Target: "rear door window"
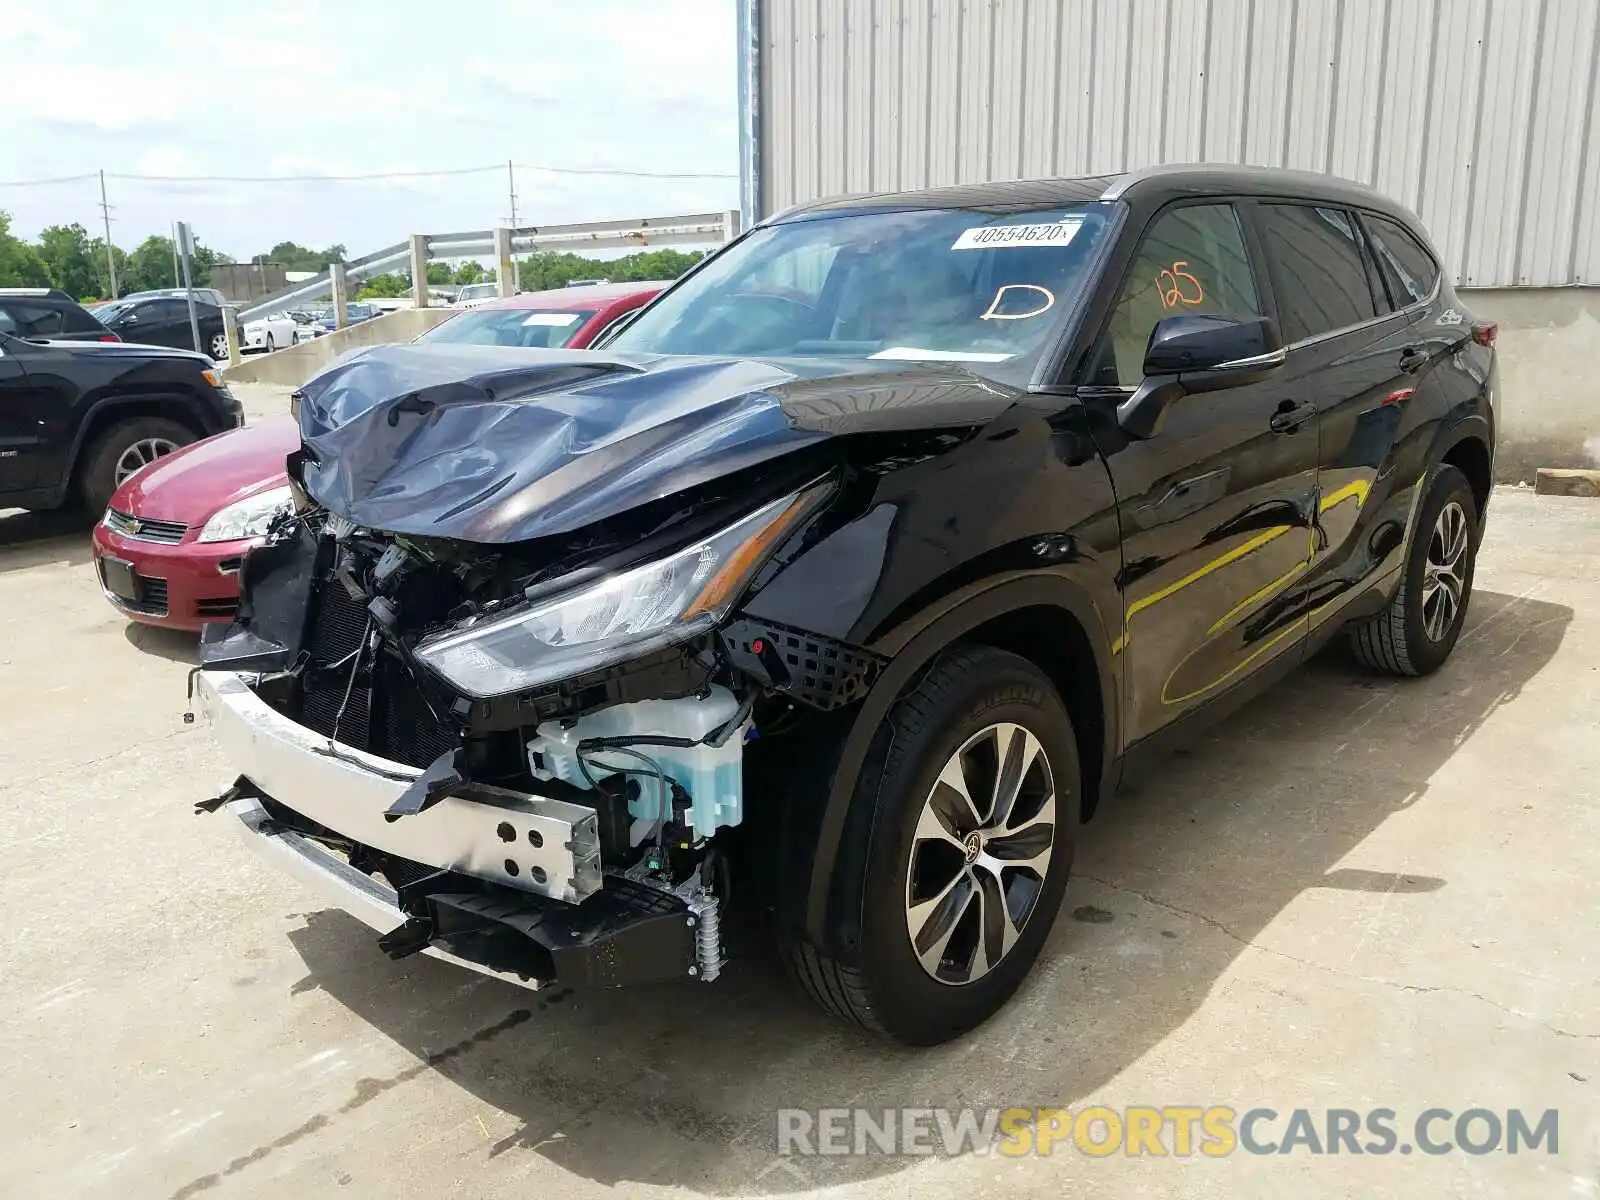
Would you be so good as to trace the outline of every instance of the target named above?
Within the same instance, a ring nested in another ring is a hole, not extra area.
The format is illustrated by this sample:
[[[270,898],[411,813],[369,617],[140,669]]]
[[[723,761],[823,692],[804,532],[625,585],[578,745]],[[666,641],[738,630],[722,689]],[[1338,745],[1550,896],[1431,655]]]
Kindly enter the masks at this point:
[[[1398,306],[1405,307],[1426,299],[1432,292],[1439,278],[1439,269],[1429,253],[1408,231],[1392,220],[1367,214],[1363,219],[1379,264]]]
[[[1108,335],[1116,379],[1107,378],[1111,368],[1103,356],[1096,381],[1133,388],[1142,380],[1144,356],[1155,325],[1166,317],[1183,314],[1210,315],[1261,315],[1262,309],[1236,211],[1231,204],[1192,204],[1170,209],[1158,216],[1145,234],[1112,315]]]
[[[8,302],[0,311],[0,329],[19,337],[26,338],[49,337],[63,332],[64,327],[62,313],[57,307],[21,302]]]
[[[1259,206],[1264,244],[1271,265],[1283,340],[1292,343],[1350,327],[1375,318],[1378,310],[1352,216],[1343,209],[1302,204],[1263,204]]]

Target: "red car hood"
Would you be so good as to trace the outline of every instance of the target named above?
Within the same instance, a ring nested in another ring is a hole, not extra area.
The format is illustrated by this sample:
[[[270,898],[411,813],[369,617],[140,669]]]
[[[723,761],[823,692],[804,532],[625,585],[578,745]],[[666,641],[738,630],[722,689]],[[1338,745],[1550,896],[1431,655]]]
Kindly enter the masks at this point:
[[[210,437],[175,451],[126,481],[113,495],[110,507],[131,515],[198,526],[227,504],[285,483],[285,457],[300,446],[300,436],[293,418],[279,417]]]

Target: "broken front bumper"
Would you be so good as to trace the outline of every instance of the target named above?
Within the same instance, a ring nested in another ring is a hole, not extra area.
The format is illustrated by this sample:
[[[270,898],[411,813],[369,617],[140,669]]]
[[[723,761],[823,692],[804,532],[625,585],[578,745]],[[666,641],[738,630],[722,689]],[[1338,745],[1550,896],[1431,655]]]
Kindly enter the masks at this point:
[[[390,806],[423,773],[417,769],[342,746],[290,720],[257,697],[241,674],[204,670],[197,675],[200,706],[231,765],[267,795],[303,817],[365,847],[434,868],[458,872],[524,892],[576,904],[602,888],[598,819],[593,809],[548,798],[500,791],[471,800],[449,795],[422,811],[396,819],[385,816]]]
[[[706,914],[677,895],[602,874],[596,815],[591,808],[537,796],[493,790],[488,800],[446,796],[421,812],[385,820],[385,811],[421,772],[329,741],[283,716],[256,696],[241,674],[202,670],[197,678],[201,709],[236,769],[274,808],[248,795],[225,804],[250,848],[266,861],[299,879],[322,899],[383,934],[378,944],[395,959],[417,951],[526,988],[552,983],[611,987],[699,975],[712,978],[717,949],[697,959],[697,927]],[[391,889],[324,843],[315,827],[371,850],[436,869],[436,873]],[[304,820],[303,831],[281,819],[286,812]]]

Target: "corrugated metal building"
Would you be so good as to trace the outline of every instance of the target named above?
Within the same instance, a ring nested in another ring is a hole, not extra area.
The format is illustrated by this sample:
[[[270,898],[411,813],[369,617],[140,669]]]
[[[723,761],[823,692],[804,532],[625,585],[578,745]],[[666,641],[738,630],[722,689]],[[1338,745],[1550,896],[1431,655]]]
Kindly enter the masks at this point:
[[[1478,287],[1600,285],[1600,0],[745,0],[747,81],[746,202],[762,215],[817,196],[1007,178],[1099,174],[1170,161],[1218,161],[1312,169],[1367,182],[1418,211],[1460,284]]]

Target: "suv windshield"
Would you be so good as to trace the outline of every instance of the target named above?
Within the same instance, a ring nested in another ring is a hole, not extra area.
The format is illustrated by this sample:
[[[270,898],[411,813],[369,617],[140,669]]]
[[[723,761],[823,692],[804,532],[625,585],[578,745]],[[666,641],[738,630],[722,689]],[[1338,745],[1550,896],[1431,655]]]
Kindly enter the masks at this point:
[[[1109,207],[1098,204],[1001,215],[964,209],[825,214],[757,229],[647,308],[607,346],[609,350],[689,355],[818,356],[905,360],[943,360],[982,364],[1019,363],[1037,353],[1089,284],[1091,265],[1108,227]]]

